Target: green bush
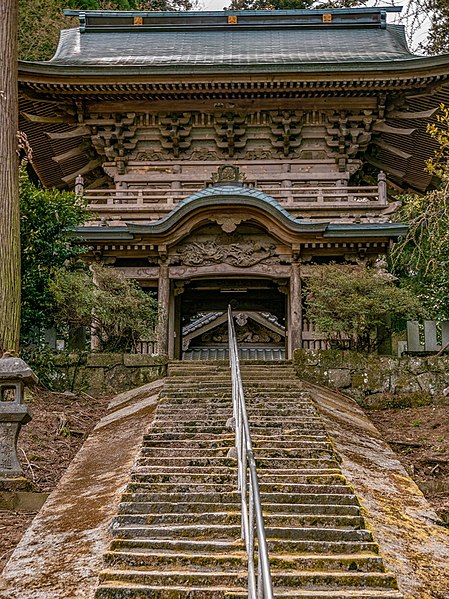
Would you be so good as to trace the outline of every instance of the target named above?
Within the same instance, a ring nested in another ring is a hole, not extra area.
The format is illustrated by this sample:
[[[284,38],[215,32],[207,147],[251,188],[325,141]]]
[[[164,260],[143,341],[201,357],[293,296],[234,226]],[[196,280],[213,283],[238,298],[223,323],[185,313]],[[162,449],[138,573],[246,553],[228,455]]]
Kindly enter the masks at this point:
[[[50,287],[56,307],[55,314],[57,324],[73,328],[94,325],[101,344],[102,351],[113,351],[125,352],[135,350],[140,339],[153,340],[158,316],[158,303],[151,295],[142,290],[135,281],[128,279],[117,269],[93,265],[90,269],[71,271],[63,268],[56,272]]]
[[[311,275],[307,280],[305,291],[305,304],[306,316],[320,332],[325,333],[332,347],[354,349],[358,351],[373,351],[378,346],[377,327],[385,327],[386,322],[390,322],[389,332],[398,331],[405,328],[405,320],[420,318],[423,314],[422,306],[415,296],[408,290],[399,288],[392,282],[389,276],[376,270],[346,265],[327,264],[314,266]]]

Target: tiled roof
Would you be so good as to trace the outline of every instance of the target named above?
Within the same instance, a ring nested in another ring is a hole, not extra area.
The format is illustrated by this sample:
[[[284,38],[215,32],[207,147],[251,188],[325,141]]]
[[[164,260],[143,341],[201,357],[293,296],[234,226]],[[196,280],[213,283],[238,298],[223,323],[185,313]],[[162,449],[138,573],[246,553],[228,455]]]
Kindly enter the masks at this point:
[[[341,65],[345,63],[368,63],[417,59],[407,48],[403,26],[388,24],[386,28],[286,29],[233,29],[205,30],[105,31],[81,33],[79,29],[63,30],[55,57],[50,61],[52,65],[79,67],[112,67],[122,66],[143,67],[184,66],[277,65],[302,65],[306,68],[316,64]]]

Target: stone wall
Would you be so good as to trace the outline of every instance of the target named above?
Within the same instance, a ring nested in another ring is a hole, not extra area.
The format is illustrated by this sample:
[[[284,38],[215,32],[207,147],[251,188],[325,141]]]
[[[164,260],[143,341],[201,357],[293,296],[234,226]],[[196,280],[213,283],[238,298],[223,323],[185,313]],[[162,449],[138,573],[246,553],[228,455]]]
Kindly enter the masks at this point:
[[[92,395],[115,393],[125,391],[163,377],[166,373],[167,358],[163,356],[154,356],[142,354],[93,353],[83,356],[73,354],[69,356],[60,356],[56,368],[58,381],[56,386],[61,390],[83,391]]]
[[[349,351],[325,350],[318,351],[297,349],[294,354],[294,365],[298,376],[313,383],[322,384],[341,391],[357,400],[362,406],[370,408],[404,407],[429,404],[449,393],[449,355],[417,357],[413,356],[397,357],[361,354]]]

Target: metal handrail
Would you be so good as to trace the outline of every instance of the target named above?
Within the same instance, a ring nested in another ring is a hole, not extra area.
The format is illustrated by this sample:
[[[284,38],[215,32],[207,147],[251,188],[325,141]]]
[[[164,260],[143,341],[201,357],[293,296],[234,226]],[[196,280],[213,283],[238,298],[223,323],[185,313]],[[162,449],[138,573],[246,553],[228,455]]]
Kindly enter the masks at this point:
[[[240,369],[237,343],[231,305],[228,310],[229,346],[229,354],[232,382],[233,414],[236,435],[235,442],[238,460],[238,488],[241,493],[241,510],[242,538],[245,543],[248,556],[248,598],[253,599],[273,599],[273,594],[270,567],[264,523],[262,511],[259,486],[249,427]],[[258,575],[256,584],[255,563],[255,540],[256,536],[258,551]]]

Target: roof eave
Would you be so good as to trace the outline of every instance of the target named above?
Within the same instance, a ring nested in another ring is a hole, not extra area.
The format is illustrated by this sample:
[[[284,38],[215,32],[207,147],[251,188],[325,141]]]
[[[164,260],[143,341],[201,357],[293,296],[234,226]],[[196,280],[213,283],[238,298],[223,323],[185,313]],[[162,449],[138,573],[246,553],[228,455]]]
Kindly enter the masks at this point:
[[[322,62],[278,64],[249,63],[212,65],[208,64],[201,65],[177,64],[161,66],[147,66],[133,67],[128,65],[118,66],[104,66],[92,65],[74,66],[48,62],[44,63],[19,61],[19,81],[28,82],[41,81],[44,76],[49,83],[68,83],[72,77],[78,85],[107,81],[113,76],[130,83],[149,83],[157,77],[187,72],[191,79],[198,75],[221,74],[229,74],[232,78],[238,71],[247,75],[269,74],[274,77],[294,73],[297,79],[310,80],[310,75],[317,74],[316,80],[326,80],[325,74],[328,73],[328,78],[334,80],[351,78],[357,80],[366,81],[376,74],[376,79],[385,78],[394,72],[395,78],[410,78],[411,73],[414,79],[436,77],[449,74],[449,54],[435,57],[417,57],[404,60],[363,62]]]

